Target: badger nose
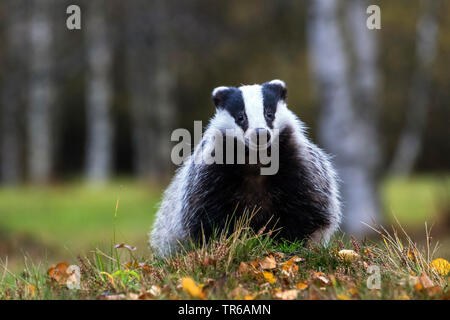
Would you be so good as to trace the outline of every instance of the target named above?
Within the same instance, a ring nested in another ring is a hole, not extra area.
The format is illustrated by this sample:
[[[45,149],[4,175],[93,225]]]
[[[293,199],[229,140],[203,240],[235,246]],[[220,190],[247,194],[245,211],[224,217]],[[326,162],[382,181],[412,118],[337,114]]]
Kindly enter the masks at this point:
[[[258,140],[258,145],[265,145],[270,141],[271,137],[270,133],[267,129],[263,128],[256,128],[255,131],[256,136]]]

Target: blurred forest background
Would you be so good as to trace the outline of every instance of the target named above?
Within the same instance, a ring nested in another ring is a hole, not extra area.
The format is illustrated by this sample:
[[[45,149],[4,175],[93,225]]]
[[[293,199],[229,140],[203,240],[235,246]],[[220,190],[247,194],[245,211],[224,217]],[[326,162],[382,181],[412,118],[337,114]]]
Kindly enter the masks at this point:
[[[288,105],[308,125],[311,138],[333,156],[342,181],[342,194],[345,205],[344,231],[363,237],[367,230],[359,221],[392,221],[394,214],[409,229],[422,235],[424,220],[434,224],[435,238],[446,242],[450,232],[450,18],[450,2],[440,0],[258,1],[233,0],[212,2],[205,0],[157,1],[84,0],[2,0],[0,4],[0,259],[26,253],[51,257],[67,249],[73,253],[112,241],[112,229],[117,227],[119,238],[144,250],[146,237],[163,190],[175,169],[170,160],[172,130],[182,127],[193,131],[193,120],[203,120],[204,126],[215,111],[210,96],[216,86],[260,83],[278,78],[288,85]],[[366,8],[372,4],[381,7],[381,30],[368,30]],[[81,7],[81,30],[68,30],[66,20],[73,14],[65,12],[71,4]],[[114,215],[116,203],[120,199],[118,213]]]

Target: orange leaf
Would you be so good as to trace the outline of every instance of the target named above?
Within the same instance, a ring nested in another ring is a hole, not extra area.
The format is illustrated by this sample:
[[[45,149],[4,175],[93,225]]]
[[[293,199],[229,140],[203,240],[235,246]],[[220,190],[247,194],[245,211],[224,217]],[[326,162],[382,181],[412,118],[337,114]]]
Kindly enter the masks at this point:
[[[48,274],[52,280],[54,280],[60,284],[64,284],[66,280],[69,275],[66,271],[69,266],[70,265],[66,262],[62,262],[52,266],[48,269]]]
[[[307,282],[300,282],[302,283],[297,283],[296,285],[297,289],[301,290],[302,291],[308,288],[308,286]]]

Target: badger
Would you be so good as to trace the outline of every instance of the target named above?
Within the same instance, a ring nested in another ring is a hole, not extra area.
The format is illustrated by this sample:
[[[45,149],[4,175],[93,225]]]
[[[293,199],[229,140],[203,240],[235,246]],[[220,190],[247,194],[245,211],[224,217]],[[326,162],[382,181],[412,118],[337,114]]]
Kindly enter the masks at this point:
[[[246,209],[258,208],[251,222],[251,227],[256,231],[267,226],[271,220],[278,231],[274,233],[277,237],[291,241],[299,240],[327,243],[341,221],[341,212],[337,176],[328,155],[308,139],[305,132],[305,125],[286,105],[287,91],[285,83],[280,80],[274,80],[262,84],[244,85],[239,87],[223,86],[213,89],[212,98],[217,110],[205,130],[202,140],[195,148],[193,153],[177,171],[171,183],[165,192],[150,235],[150,246],[160,255],[164,257],[174,252],[188,239],[209,239],[215,230],[223,229],[231,215],[237,217],[242,215]],[[202,163],[194,160],[197,155],[208,150],[207,146],[215,143],[211,137],[218,131],[225,135],[229,132],[238,132],[234,139],[243,142],[248,152],[250,137],[256,135],[269,149],[276,146],[271,144],[277,141],[278,167],[276,174],[262,175],[260,169],[262,163]]]

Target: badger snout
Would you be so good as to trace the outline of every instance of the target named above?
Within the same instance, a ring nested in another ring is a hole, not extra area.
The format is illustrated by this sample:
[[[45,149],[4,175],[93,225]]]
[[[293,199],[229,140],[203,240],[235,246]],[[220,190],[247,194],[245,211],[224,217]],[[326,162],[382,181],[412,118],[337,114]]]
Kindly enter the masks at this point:
[[[265,149],[269,147],[271,143],[271,134],[269,130],[265,128],[258,128],[251,130],[251,131],[249,135],[248,142],[249,147],[253,148],[254,149]]]

